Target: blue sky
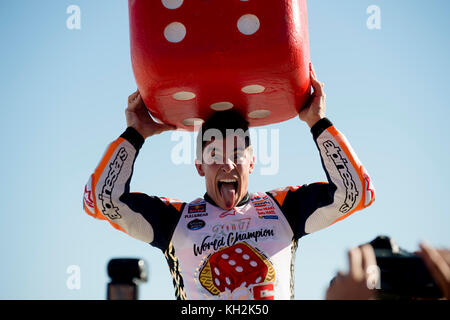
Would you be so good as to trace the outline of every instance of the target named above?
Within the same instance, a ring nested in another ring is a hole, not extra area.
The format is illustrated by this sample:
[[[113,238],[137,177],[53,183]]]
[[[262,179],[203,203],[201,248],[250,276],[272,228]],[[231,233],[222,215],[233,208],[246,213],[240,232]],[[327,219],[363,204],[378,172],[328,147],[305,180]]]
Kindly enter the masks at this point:
[[[107,281],[106,266],[109,259],[117,257],[142,257],[148,262],[150,273],[149,282],[141,286],[141,299],[174,299],[172,281],[164,257],[159,250],[124,235],[103,222],[94,220],[82,212],[82,197],[84,185],[108,144],[126,128],[124,113],[127,98],[136,88],[131,68],[129,45],[127,1],[27,1],[19,0],[0,3],[0,75],[1,105],[0,130],[4,139],[0,163],[2,169],[0,242],[2,258],[0,273],[0,299],[104,299]],[[371,176],[377,192],[377,199],[371,207],[331,227],[300,239],[296,262],[296,299],[322,299],[328,283],[338,269],[347,270],[346,250],[383,234],[390,235],[406,250],[415,250],[424,238],[433,245],[448,247],[450,243],[448,197],[450,152],[447,120],[450,114],[446,95],[450,90],[448,78],[450,50],[448,38],[450,3],[444,0],[423,1],[351,0],[315,0],[308,2],[311,54],[319,79],[324,82],[327,95],[327,116],[348,139]],[[204,194],[204,181],[197,174],[192,164],[174,165],[169,158],[174,145],[169,132],[147,140],[136,162],[132,190],[189,201]],[[325,180],[318,153],[306,125],[296,118],[267,128],[280,130],[280,168],[276,175],[261,175],[259,169],[251,176],[250,191],[258,191]],[[74,4],[81,8],[81,30],[70,30],[66,27],[67,7]],[[375,4],[381,8],[381,30],[368,30],[366,8]],[[67,288],[67,268],[72,265],[80,266],[81,288],[73,291]]]

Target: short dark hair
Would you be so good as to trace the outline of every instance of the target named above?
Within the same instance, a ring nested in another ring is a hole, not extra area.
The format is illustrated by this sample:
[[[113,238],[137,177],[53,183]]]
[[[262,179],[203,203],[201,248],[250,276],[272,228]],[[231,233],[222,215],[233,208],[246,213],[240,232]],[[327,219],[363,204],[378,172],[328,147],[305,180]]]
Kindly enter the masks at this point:
[[[244,134],[243,138],[245,139],[245,148],[249,147],[251,144],[249,132],[249,122],[238,112],[232,109],[232,110],[221,111],[215,113],[203,123],[198,133],[197,138],[197,159],[201,159],[202,153],[205,147],[211,140],[205,140],[204,136],[207,131],[211,129],[218,130],[224,138],[231,133],[235,134],[237,130],[241,130]]]

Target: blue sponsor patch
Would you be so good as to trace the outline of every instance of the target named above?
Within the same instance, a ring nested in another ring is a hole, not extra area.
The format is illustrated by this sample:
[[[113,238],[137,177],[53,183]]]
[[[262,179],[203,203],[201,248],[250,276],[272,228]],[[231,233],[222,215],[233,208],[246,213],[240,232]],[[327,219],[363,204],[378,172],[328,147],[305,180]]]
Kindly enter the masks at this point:
[[[263,219],[273,219],[278,220],[278,216],[276,215],[260,215],[259,217]]]
[[[205,221],[198,219],[194,219],[187,224],[187,228],[191,230],[198,230],[202,228],[206,225]]]

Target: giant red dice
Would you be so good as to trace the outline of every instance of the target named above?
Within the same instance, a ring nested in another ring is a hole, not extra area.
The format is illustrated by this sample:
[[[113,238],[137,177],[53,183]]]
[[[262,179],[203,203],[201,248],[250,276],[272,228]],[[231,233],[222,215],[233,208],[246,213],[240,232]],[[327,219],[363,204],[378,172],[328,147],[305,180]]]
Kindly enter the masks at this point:
[[[132,65],[136,81],[147,108],[156,118],[191,132],[196,119],[205,120],[214,112],[234,108],[247,118],[252,127],[280,122],[295,117],[310,95],[309,64],[310,60],[309,51],[306,0],[129,0],[130,32]]]

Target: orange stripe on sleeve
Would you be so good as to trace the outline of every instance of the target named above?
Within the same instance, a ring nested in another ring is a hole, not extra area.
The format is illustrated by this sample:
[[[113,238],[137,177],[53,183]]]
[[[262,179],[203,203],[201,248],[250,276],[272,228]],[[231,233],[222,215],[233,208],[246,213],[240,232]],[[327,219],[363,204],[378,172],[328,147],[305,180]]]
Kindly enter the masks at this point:
[[[168,207],[168,205],[172,205],[176,210],[180,212],[182,208],[184,202],[183,202],[179,200],[166,197],[160,197],[165,203]]]
[[[271,192],[274,197],[277,201],[280,206],[282,206],[287,195],[288,191],[289,190],[283,190],[285,191],[281,191]]]
[[[269,191],[269,192],[275,199],[278,203],[280,207],[282,206],[289,191],[293,191],[292,192],[297,190],[301,187],[299,186],[294,187],[292,186],[288,186],[290,187],[281,188]]]

